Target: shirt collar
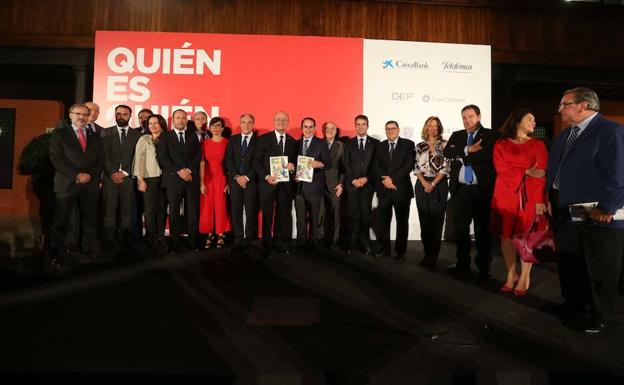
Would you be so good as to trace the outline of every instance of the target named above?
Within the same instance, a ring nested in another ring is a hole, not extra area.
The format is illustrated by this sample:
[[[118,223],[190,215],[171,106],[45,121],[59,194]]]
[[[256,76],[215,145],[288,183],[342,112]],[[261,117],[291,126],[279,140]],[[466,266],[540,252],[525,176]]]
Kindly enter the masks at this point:
[[[579,135],[588,127],[591,122],[596,116],[598,114],[596,111],[595,113],[588,117],[574,126],[579,126],[578,136]]]
[[[280,137],[281,136],[283,136],[285,140],[286,139],[286,135],[285,131],[283,134],[280,133],[276,130],[274,130],[275,135],[276,137],[276,139],[279,143]]]
[[[176,136],[179,136],[180,132],[181,133],[184,135],[186,131],[186,129],[184,130],[179,130],[175,128],[173,128],[173,129],[176,134]]]

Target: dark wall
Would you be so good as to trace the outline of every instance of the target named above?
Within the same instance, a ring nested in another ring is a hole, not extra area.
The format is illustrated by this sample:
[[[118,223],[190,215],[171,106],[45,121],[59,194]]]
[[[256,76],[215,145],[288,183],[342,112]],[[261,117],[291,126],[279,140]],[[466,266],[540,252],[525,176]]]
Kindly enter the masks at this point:
[[[493,63],[509,63],[624,68],[624,7],[599,4],[575,4],[551,0],[447,0],[429,1],[277,0],[3,0],[0,15],[0,46],[19,46],[73,48],[93,48],[95,30],[122,30],[305,35],[356,37],[492,45]]]

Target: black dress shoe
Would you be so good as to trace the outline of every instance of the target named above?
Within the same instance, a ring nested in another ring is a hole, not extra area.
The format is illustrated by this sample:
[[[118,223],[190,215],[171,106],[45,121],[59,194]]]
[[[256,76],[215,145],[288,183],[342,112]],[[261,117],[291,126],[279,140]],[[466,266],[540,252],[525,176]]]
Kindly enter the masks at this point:
[[[468,275],[470,272],[470,268],[465,266],[459,265],[456,263],[447,267],[446,270],[447,273],[457,275]]]
[[[397,254],[396,258],[395,256],[395,261],[398,262],[404,262],[405,260],[405,254]]]

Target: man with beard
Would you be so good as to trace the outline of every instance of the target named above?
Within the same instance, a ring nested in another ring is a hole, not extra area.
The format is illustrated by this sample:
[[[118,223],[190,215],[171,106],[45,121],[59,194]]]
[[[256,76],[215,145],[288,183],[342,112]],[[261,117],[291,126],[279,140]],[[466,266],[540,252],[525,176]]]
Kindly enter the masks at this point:
[[[169,205],[170,232],[173,245],[172,252],[182,252],[182,244],[180,236],[183,225],[180,210],[183,201],[185,208],[185,220],[191,250],[199,251],[198,239],[199,221],[199,170],[202,154],[197,136],[187,129],[188,115],[182,108],[174,111],[172,117],[173,129],[167,132],[162,133],[157,145],[157,153],[162,169],[161,185],[166,189],[166,194]]]
[[[148,118],[154,113],[149,109],[145,108],[141,110],[140,110],[137,116],[139,121],[139,126],[134,130],[136,130],[141,134],[149,133],[149,130],[147,124]]]
[[[127,243],[133,233],[132,225],[136,219],[132,218],[135,214],[135,202],[134,181],[130,175],[136,144],[141,134],[136,130],[129,128],[129,120],[131,116],[131,107],[124,105],[118,105],[115,109],[116,125],[105,129],[103,135],[102,143],[104,159],[103,191],[104,195],[104,217],[103,221],[104,231],[104,239],[107,243],[116,245],[120,234],[122,243]]]

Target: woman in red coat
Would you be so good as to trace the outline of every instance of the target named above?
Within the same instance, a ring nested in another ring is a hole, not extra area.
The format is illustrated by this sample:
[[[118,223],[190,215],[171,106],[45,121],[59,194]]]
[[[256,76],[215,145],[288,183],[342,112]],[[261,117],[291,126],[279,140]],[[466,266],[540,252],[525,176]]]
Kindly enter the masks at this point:
[[[544,213],[546,209],[544,188],[545,184],[545,172],[548,154],[543,141],[528,136],[535,130],[535,116],[528,110],[515,110],[507,119],[500,129],[501,138],[495,143],[493,154],[493,161],[497,174],[492,201],[491,222],[492,231],[501,237],[501,248],[507,270],[505,284],[500,288],[504,293],[513,291],[516,296],[526,295],[530,282],[530,276],[531,264],[520,261],[521,268],[519,276],[516,267],[517,254],[511,238],[515,234],[527,232],[536,216]]]
[[[208,235],[206,242],[206,248],[214,246],[220,248],[224,246],[224,234],[232,228],[227,210],[227,179],[223,160],[225,156],[228,140],[222,136],[225,125],[224,119],[215,117],[210,120],[209,127],[211,137],[203,141],[202,146],[203,157],[200,166],[200,187],[201,191],[199,232]]]

